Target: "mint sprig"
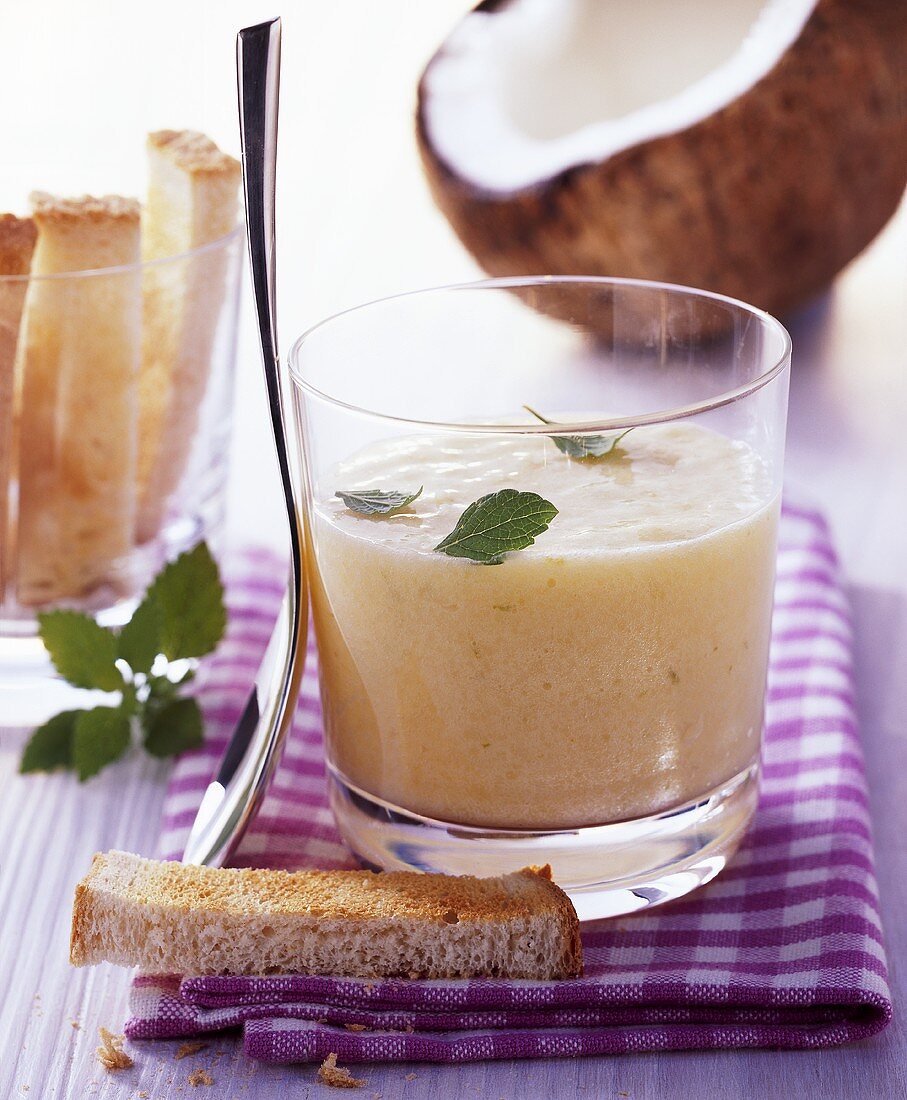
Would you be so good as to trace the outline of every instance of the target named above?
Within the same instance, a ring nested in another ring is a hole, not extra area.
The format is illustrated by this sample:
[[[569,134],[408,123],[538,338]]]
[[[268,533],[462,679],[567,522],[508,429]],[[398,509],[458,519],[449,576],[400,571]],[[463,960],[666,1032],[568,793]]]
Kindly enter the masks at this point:
[[[573,459],[581,460],[602,458],[612,453],[620,442],[633,428],[629,428],[620,433],[591,435],[550,435],[549,437],[561,452]],[[553,426],[563,426],[545,417],[529,406],[524,404],[524,409],[543,423]]]
[[[203,743],[202,715],[196,699],[179,693],[195,674],[184,662],[205,656],[216,648],[226,628],[226,612],[218,567],[205,543],[200,543],[161,569],[127,624],[117,632],[98,624],[91,616],[75,611],[52,611],[38,615],[40,635],[59,674],[76,687],[120,693],[115,704],[59,713],[36,730],[24,748],[19,771],[24,773],[65,768],[74,770],[82,782],[125,754],[138,735],[151,755],[165,758]]]
[[[385,515],[393,515],[409,506],[422,494],[424,486],[420,486],[418,490],[412,493],[408,493],[396,490],[337,490],[335,494],[349,510],[364,516]]]
[[[494,565],[502,563],[506,553],[526,548],[534,543],[536,537],[548,529],[549,524],[558,515],[558,509],[538,494],[508,488],[483,496],[468,506],[460,518],[453,531],[433,549],[451,556],[467,558],[482,564]]]

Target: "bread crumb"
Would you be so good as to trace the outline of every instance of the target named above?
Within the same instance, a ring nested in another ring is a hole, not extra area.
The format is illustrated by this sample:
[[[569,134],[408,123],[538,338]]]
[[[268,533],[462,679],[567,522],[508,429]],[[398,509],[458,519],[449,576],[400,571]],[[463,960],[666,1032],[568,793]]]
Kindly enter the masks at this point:
[[[76,1018],[71,1021],[71,1027],[75,1030],[81,1030],[81,1024]]]
[[[343,1025],[348,1031],[355,1032],[360,1032],[368,1030],[367,1026],[363,1024],[353,1023],[347,1023]]]
[[[407,1081],[411,1081],[417,1079],[416,1073],[412,1072],[407,1074],[406,1074],[404,1079]]]
[[[318,1078],[329,1086],[339,1088],[359,1088],[367,1084],[366,1080],[354,1078],[346,1068],[337,1066],[337,1054],[331,1051],[318,1070]]]
[[[138,1100],[143,1100],[148,1097],[149,1093],[145,1090],[141,1090],[136,1093]]]
[[[181,1060],[186,1057],[194,1054],[206,1048],[209,1044],[201,1041],[191,1041],[189,1042],[184,1042],[177,1050],[174,1055],[174,1060]]]
[[[210,1086],[214,1084],[213,1079],[207,1071],[203,1068],[199,1067],[194,1070],[188,1077],[188,1082],[192,1087],[205,1086]]]
[[[107,1028],[101,1026],[98,1030],[102,1045],[97,1050],[99,1060],[108,1072],[131,1068],[134,1064],[133,1059],[123,1051],[122,1046],[125,1036],[112,1034]]]

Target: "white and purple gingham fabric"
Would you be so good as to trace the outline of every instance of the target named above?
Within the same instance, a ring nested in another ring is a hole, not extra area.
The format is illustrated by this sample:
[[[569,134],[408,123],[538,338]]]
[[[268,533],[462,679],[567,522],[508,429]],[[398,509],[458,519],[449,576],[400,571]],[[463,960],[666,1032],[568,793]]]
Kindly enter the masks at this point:
[[[729,868],[687,899],[651,911],[584,926],[585,977],[546,983],[502,980],[440,981],[374,981],[306,976],[247,978],[137,977],[126,1032],[133,1039],[192,1036],[242,1026],[248,1056],[275,1062],[320,1061],[331,1051],[350,1061],[428,1060],[441,1062],[673,1049],[753,1047],[819,1048],[861,1039],[885,1027],[891,1008],[875,878],[864,766],[855,717],[848,608],[824,520],[812,512],[785,505],[782,517],[761,799],[754,824]],[[206,671],[201,696],[211,737],[202,749],[181,757],[174,770],[165,807],[160,855],[178,860],[202,793],[223,751],[268,637],[282,592],[282,567],[266,554],[244,554],[230,588],[231,619],[227,638]],[[240,864],[289,868],[353,866],[327,810],[315,659],[310,651],[296,724],[267,798],[241,848]]]

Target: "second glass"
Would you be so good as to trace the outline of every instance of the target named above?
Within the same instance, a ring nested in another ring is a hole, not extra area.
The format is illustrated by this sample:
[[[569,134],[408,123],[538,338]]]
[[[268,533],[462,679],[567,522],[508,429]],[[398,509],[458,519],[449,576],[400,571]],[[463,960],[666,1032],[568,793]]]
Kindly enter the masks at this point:
[[[87,696],[56,675],[38,633],[37,614],[62,607],[92,614],[102,625],[117,627],[128,621],[139,597],[163,564],[202,539],[217,542],[223,524],[235,357],[243,230],[238,228],[225,237],[175,256],[120,266],[40,275],[0,276],[0,304],[24,310],[16,376],[7,375],[6,421],[0,424],[0,726],[35,726],[55,712],[83,704]]]
[[[681,896],[721,871],[755,810],[771,615],[790,346],[786,331],[770,317],[739,302],[685,288],[622,280],[556,278],[498,280],[401,296],[346,312],[318,325],[298,341],[290,357],[302,444],[308,562],[317,639],[332,806],[344,838],[365,862],[382,867],[487,874],[548,862],[584,919],[617,914]]]

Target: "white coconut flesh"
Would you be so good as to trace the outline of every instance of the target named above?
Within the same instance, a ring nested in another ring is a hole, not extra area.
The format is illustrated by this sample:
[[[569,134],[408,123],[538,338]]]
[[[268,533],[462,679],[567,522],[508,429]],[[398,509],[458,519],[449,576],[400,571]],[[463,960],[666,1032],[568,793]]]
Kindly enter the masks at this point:
[[[450,36],[425,73],[422,92],[424,135],[439,158],[478,189],[506,193],[539,183],[578,163],[600,162],[633,145],[686,128],[711,115],[741,95],[769,72],[798,36],[818,0],[514,0],[493,12],[471,12]]]

